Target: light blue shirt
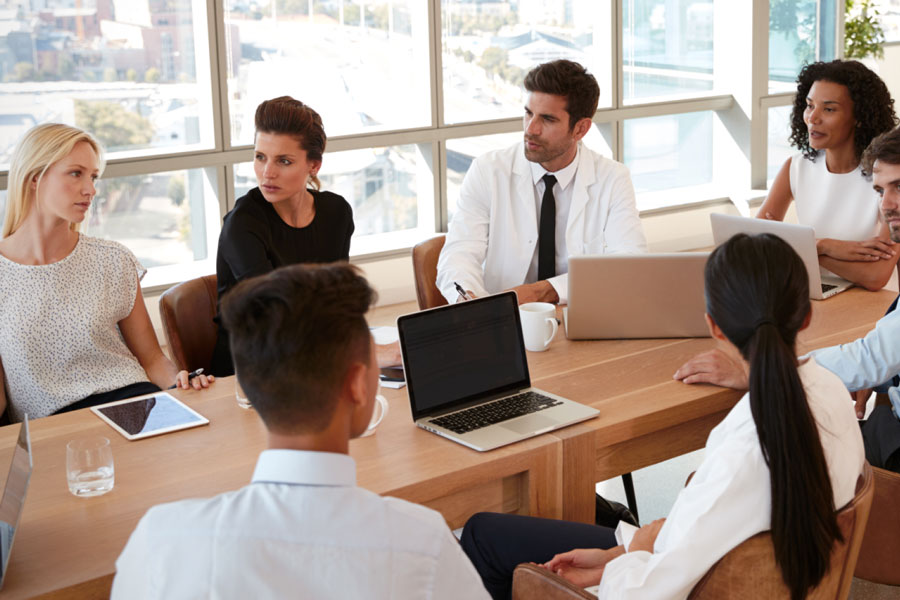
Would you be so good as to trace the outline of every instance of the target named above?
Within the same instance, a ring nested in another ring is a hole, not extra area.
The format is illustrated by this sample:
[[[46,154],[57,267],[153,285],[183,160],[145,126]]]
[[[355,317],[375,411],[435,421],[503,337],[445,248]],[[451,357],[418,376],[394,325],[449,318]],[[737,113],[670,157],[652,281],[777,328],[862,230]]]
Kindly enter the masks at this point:
[[[867,335],[852,342],[817,350],[810,353],[820,365],[836,374],[850,391],[854,391],[877,386],[889,380],[900,372],[900,310],[896,310],[881,318]]]

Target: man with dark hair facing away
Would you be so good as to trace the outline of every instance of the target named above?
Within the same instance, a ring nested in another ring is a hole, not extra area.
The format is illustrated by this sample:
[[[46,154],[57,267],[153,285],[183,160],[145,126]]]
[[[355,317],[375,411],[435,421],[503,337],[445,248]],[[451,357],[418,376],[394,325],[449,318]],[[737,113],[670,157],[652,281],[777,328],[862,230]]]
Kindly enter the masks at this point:
[[[624,165],[603,157],[583,145],[580,140],[590,131],[599,100],[599,87],[595,78],[579,64],[564,59],[535,66],[525,77],[524,140],[511,147],[482,155],[472,163],[463,181],[457,205],[438,264],[437,286],[449,302],[514,289],[520,303],[535,301],[566,303],[568,259],[572,255],[646,252],[646,245],[629,173]]]
[[[481,581],[438,512],[399,499],[384,498],[356,486],[355,462],[348,454],[349,440],[368,429],[379,381],[374,346],[365,317],[376,295],[363,277],[349,264],[315,267],[295,265],[239,283],[222,302],[222,318],[229,331],[234,363],[243,388],[268,431],[268,449],[261,453],[250,485],[207,499],[185,500],[154,507],[143,517],[118,560],[112,598],[352,598],[411,599],[488,598]]]

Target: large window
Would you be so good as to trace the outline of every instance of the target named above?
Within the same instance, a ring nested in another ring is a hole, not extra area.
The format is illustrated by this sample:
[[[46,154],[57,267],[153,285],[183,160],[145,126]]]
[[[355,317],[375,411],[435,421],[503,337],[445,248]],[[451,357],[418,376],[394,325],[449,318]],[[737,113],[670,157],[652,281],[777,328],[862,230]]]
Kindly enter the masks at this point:
[[[255,108],[262,99],[291,94],[321,113],[329,140],[320,175],[324,188],[343,195],[353,207],[356,227],[350,254],[357,256],[399,251],[445,228],[453,214],[464,174],[476,155],[522,141],[523,77],[535,64],[563,57],[581,62],[597,77],[601,90],[599,108],[584,145],[629,166],[642,210],[726,197],[764,186],[789,153],[786,121],[797,71],[805,62],[836,57],[840,4],[835,0],[295,0],[39,0],[0,7],[0,189],[5,188],[10,151],[22,134],[35,124],[56,121],[74,124],[93,132],[107,148],[108,165],[85,228],[89,233],[122,241],[151,269],[145,285],[162,285],[212,271],[221,219],[238,197],[257,184],[250,166]],[[899,0],[880,0],[882,14],[892,15]]]

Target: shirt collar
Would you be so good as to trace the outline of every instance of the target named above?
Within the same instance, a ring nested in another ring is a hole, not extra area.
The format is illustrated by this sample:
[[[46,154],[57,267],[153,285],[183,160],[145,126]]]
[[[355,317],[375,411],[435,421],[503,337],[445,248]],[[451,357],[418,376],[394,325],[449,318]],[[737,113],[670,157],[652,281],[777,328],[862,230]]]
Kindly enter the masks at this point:
[[[334,486],[356,486],[356,462],[348,455],[336,453],[280,449],[264,450],[260,455],[252,479],[252,483],[281,483],[305,485]]]
[[[556,178],[561,190],[566,188],[573,179],[577,170],[580,154],[581,142],[576,143],[576,154],[571,163],[565,167],[556,172],[552,173]],[[540,163],[534,162],[529,162],[531,170],[533,182],[536,186],[545,174],[549,173]]]

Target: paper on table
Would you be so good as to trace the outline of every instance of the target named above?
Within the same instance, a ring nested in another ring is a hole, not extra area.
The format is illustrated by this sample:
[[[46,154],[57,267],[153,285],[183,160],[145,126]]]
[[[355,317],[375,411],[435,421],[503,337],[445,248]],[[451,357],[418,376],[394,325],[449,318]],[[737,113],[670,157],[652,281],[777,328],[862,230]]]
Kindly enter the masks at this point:
[[[406,386],[406,383],[403,381],[387,381],[382,379],[380,382],[380,386],[383,388],[400,389]]]
[[[374,327],[370,328],[371,333],[376,344],[381,345],[389,344],[399,340],[399,334],[396,326],[383,326],[379,327]]]

